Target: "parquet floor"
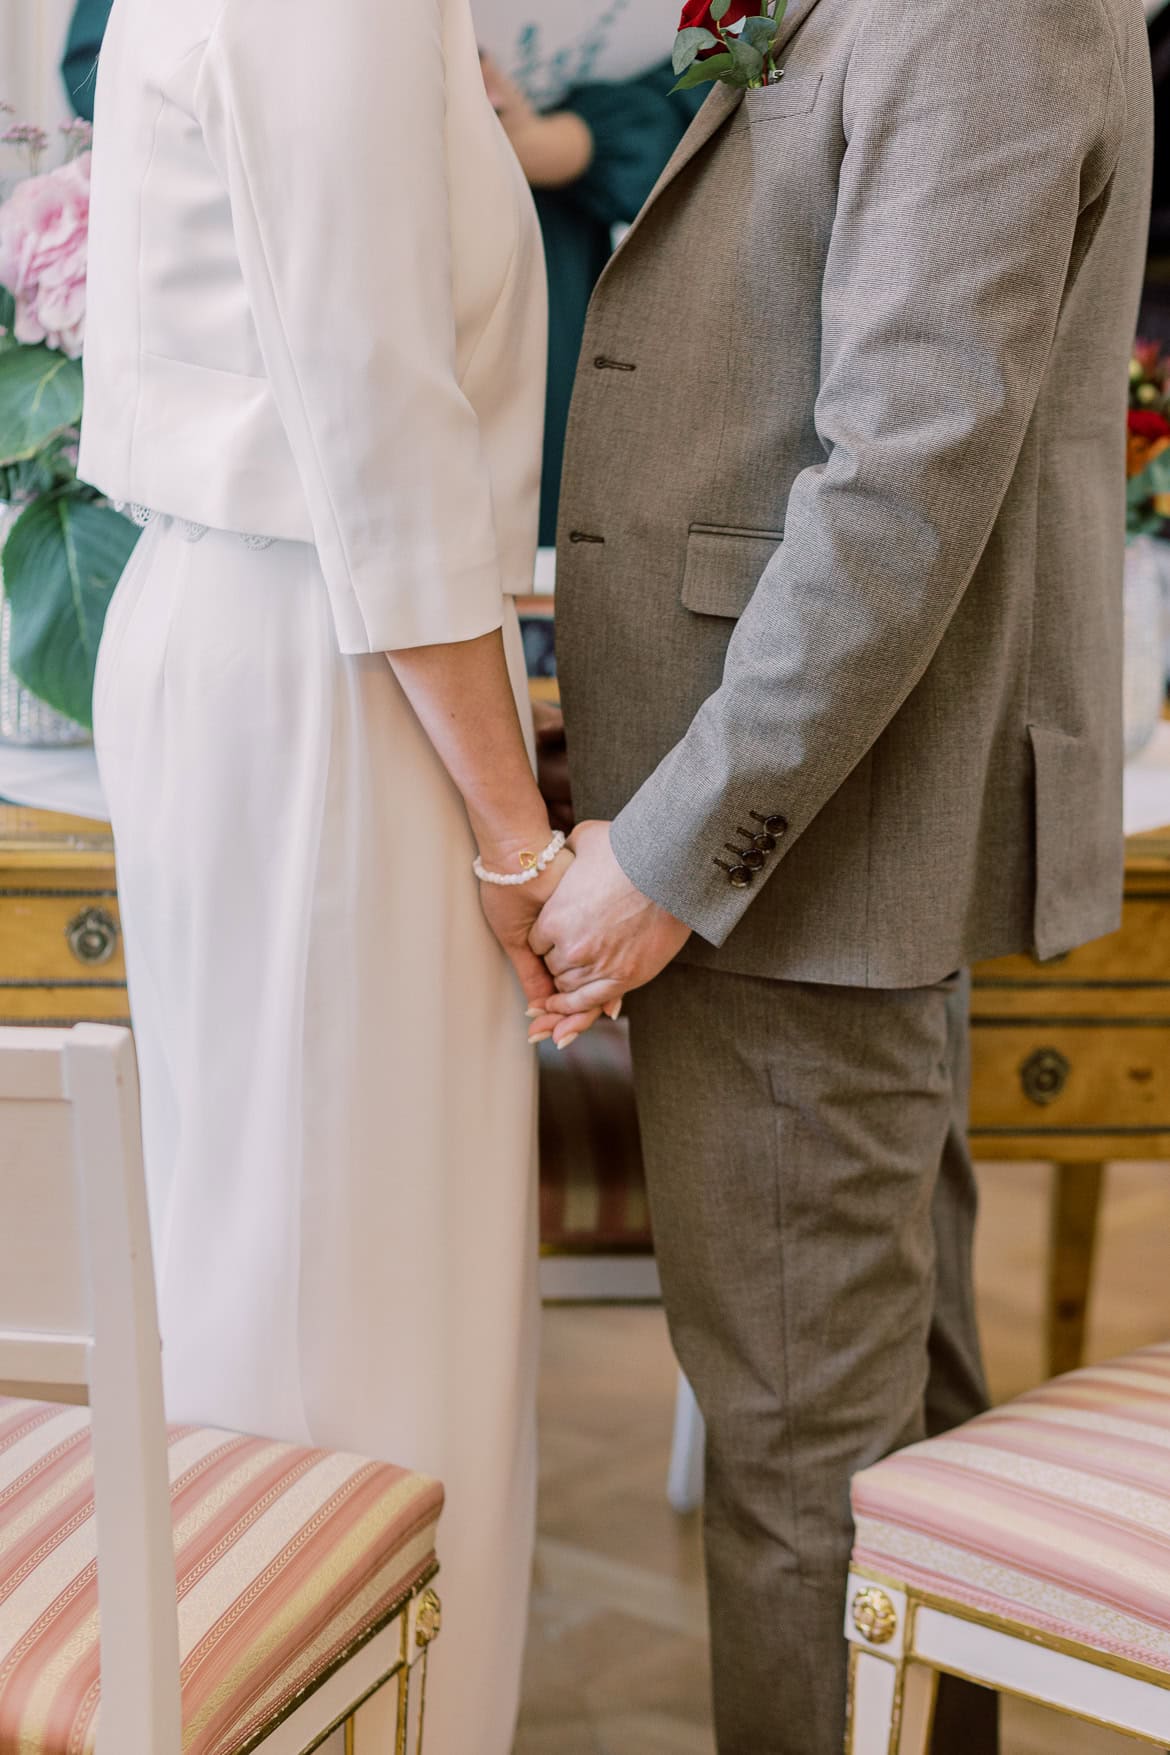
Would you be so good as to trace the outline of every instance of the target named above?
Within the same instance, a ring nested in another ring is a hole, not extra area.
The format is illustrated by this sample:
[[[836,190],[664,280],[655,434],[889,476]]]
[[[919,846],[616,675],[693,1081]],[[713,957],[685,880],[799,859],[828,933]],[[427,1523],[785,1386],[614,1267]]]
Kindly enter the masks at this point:
[[[663,1491],[674,1389],[674,1365],[659,1311],[598,1309],[547,1310],[541,1386],[542,1455],[539,1543],[521,1726],[514,1755],[715,1755],[708,1715],[701,1551],[697,1519],[679,1520],[666,1505]],[[1039,1165],[987,1165],[981,1171],[984,1195],[977,1274],[988,1364],[996,1397],[1014,1394],[1042,1378],[1042,1290],[1050,1171]],[[1170,1333],[1170,1165],[1113,1166],[1108,1180],[1089,1354],[1101,1358]],[[1141,1745],[1011,1702],[1005,1713],[1004,1755],[1131,1755]]]

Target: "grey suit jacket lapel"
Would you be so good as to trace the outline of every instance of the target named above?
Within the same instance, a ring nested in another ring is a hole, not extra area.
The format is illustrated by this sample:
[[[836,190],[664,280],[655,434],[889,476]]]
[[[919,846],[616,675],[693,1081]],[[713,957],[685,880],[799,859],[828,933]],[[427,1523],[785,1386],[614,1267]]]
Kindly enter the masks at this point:
[[[717,83],[669,161],[611,261],[616,260],[661,196],[683,170],[739,108],[744,98],[743,89]],[[820,0],[795,0],[795,4],[791,5],[777,42],[777,55],[782,54]]]

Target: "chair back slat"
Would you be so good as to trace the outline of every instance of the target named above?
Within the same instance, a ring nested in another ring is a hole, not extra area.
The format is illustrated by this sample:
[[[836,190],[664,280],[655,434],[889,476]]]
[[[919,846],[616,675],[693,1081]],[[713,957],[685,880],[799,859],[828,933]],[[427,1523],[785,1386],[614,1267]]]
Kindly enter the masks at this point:
[[[71,1031],[0,1029],[0,1384],[6,1394],[28,1388],[43,1398],[84,1385],[91,1403],[101,1650],[101,1710],[97,1755],[180,1755],[181,1721],[175,1570],[159,1348],[133,1046],[127,1030],[82,1024]]]
[[[0,1333],[9,1338],[9,1364],[0,1369],[0,1383],[65,1384],[60,1375],[39,1375],[16,1370],[11,1347],[19,1335],[87,1337],[92,1333],[92,1314],[82,1240],[81,1191],[75,1156],[72,1108],[65,1094],[64,1053],[69,1033],[55,1030],[13,1030],[0,1033],[4,1051],[0,1055]],[[85,1383],[86,1359],[75,1349],[71,1355],[82,1373],[68,1382]]]

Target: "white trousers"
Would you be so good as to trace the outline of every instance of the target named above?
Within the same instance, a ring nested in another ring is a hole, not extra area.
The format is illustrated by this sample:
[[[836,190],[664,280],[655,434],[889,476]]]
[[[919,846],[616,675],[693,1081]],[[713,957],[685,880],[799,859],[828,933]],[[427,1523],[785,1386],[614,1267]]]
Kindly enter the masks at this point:
[[[113,822],[138,1051],[169,1416],[369,1454],[439,1476],[448,1489],[439,1539],[445,1616],[428,1691],[426,1755],[508,1755],[517,1705],[534,1521],[534,1410],[537,1324],[533,1067],[520,991],[480,912],[466,813],[383,656],[340,657],[314,549],[284,542],[260,551],[215,531],[193,545],[165,518],[148,528],[115,595],[102,645],[95,701],[98,756]],[[505,626],[518,696],[525,690],[518,629],[509,599]]]

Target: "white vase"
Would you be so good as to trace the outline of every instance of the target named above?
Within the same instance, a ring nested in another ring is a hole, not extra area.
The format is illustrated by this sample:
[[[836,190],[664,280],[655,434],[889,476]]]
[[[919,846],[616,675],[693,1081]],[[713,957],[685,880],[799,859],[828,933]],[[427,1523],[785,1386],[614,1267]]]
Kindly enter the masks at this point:
[[[11,613],[0,574],[0,744],[53,748],[87,745],[92,741],[91,733],[85,727],[54,710],[21,684],[10,666],[10,633]],[[17,513],[13,508],[0,504],[0,552]]]
[[[1126,760],[1132,759],[1146,747],[1158,726],[1165,700],[1166,680],[1163,623],[1163,590],[1160,545],[1143,535],[1132,540],[1126,547],[1124,583],[1124,731]]]

